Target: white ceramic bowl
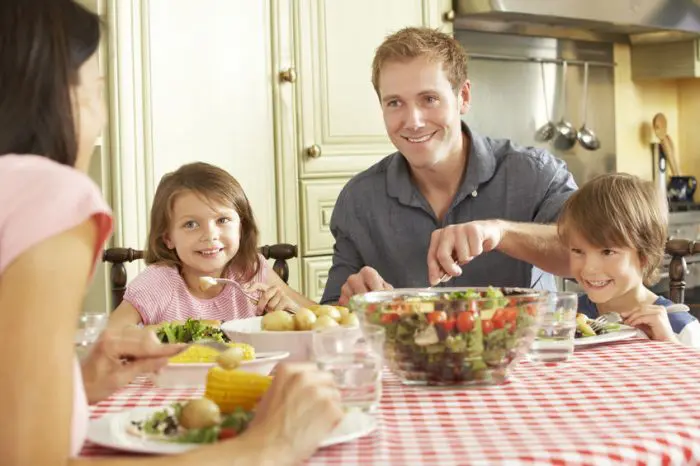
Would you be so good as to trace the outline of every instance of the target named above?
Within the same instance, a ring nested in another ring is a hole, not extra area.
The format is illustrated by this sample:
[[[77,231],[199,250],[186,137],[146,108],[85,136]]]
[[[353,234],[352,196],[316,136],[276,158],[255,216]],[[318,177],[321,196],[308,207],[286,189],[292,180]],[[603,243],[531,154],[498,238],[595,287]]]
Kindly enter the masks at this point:
[[[290,353],[288,361],[314,361],[313,346],[313,331],[269,331],[261,330],[262,317],[249,318],[227,321],[222,324],[221,329],[232,341],[250,344],[259,352],[286,351]],[[357,327],[343,328],[349,331],[360,331]]]
[[[166,388],[193,387],[205,387],[208,370],[217,363],[170,363],[158,374],[151,375],[150,378],[157,387]],[[288,351],[258,352],[256,347],[256,359],[242,362],[239,369],[249,372],[256,373],[263,375],[269,375],[278,362],[288,358],[290,354]]]

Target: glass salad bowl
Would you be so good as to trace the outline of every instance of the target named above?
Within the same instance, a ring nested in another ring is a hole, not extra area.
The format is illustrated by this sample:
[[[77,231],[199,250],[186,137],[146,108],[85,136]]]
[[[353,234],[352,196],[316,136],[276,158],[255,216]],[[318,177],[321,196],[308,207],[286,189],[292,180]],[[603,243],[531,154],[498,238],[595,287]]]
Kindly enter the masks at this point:
[[[385,359],[390,368],[404,384],[445,386],[486,385],[503,383],[515,361],[527,353],[532,343],[546,306],[554,305],[545,292],[520,288],[453,288],[401,289],[371,292],[354,296],[348,305],[361,321],[383,326],[386,332]]]

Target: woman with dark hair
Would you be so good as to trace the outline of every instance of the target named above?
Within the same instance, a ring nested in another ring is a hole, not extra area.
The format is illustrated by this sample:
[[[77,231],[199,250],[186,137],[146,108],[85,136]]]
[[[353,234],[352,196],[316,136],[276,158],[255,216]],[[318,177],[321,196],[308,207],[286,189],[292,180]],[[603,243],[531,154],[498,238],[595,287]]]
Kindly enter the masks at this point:
[[[112,225],[111,214],[95,185],[86,174],[94,144],[104,124],[102,85],[95,54],[100,40],[99,18],[71,0],[1,0],[0,5],[0,313],[3,329],[0,341],[0,366],[7,375],[0,386],[0,410],[4,415],[0,439],[3,465],[35,465],[72,464],[84,441],[88,417],[88,402],[97,402],[142,373],[159,370],[180,347],[160,344],[153,333],[134,327],[105,331],[81,364],[73,352],[73,338],[86,287]],[[242,436],[177,457],[139,460],[139,464],[294,464],[311,455],[342,416],[338,393],[330,376],[305,365],[280,365],[272,386],[260,404],[254,421]],[[136,460],[116,459],[99,464],[132,464]]]

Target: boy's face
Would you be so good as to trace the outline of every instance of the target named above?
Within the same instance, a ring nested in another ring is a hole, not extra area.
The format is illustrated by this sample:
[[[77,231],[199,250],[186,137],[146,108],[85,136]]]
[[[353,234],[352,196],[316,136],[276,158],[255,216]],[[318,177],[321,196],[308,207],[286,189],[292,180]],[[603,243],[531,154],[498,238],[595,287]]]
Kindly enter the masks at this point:
[[[378,82],[379,93],[386,130],[393,144],[405,157],[413,169],[431,168],[452,155],[462,152],[461,115],[466,113],[470,98],[470,82],[466,81],[456,96],[441,63],[432,62],[423,57],[419,57],[405,62],[394,61],[385,63],[380,72]]]
[[[635,290],[643,284],[642,264],[636,250],[629,248],[612,247],[604,248],[593,246],[580,235],[572,232],[570,236],[569,246],[570,264],[573,275],[590,299],[597,304],[606,303],[614,299],[624,296],[628,293]]]

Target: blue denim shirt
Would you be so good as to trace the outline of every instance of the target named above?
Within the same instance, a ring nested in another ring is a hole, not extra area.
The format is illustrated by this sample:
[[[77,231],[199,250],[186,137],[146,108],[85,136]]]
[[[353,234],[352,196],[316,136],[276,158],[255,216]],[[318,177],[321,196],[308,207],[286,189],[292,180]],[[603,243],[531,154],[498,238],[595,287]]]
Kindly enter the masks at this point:
[[[470,139],[469,159],[460,187],[443,220],[438,220],[430,205],[411,179],[409,165],[401,153],[394,153],[351,179],[340,193],[333,211],[330,228],[335,240],[333,260],[321,302],[334,302],[339,299],[341,287],[350,275],[356,273],[365,265],[375,268],[384,279],[395,287],[428,287],[427,254],[432,231],[449,225],[488,219],[503,219],[511,221],[549,223],[556,221],[562,205],[577,187],[564,162],[542,149],[518,146],[508,140],[497,140],[475,134],[465,125],[463,129]],[[555,286],[553,276],[495,250],[479,256],[463,268],[463,274],[449,282],[448,286],[514,286],[527,287],[538,281],[541,288],[553,290]]]

